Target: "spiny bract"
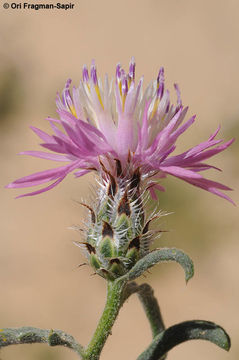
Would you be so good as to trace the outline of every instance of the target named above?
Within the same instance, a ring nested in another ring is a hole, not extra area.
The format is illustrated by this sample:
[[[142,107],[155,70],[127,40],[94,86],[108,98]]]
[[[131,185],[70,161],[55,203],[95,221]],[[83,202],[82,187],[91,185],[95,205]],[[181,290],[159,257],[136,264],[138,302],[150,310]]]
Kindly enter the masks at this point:
[[[108,172],[106,179],[100,182],[99,202],[94,209],[84,204],[90,211],[91,216],[87,228],[85,241],[74,243],[84,250],[90,264],[94,268],[95,272],[108,280],[112,280],[123,275],[133,267],[137,261],[148,253],[150,245],[155,238],[161,231],[153,231],[149,230],[149,225],[151,221],[164,214],[160,212],[151,214],[147,219],[145,215],[144,205],[149,196],[148,192],[142,191],[141,187],[140,170],[137,168],[129,182],[123,179],[117,184],[115,178]]]

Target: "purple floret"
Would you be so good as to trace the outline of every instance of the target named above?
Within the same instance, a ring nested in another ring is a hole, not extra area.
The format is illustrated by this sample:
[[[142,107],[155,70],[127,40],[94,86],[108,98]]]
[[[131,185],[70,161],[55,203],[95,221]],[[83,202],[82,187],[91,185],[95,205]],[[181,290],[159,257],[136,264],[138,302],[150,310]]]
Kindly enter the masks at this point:
[[[62,166],[33,174],[19,179],[9,184],[7,188],[22,188],[40,185],[53,182],[39,190],[19,196],[28,196],[42,193],[51,189],[60,183],[69,173],[74,172],[77,178],[93,170],[98,172],[103,178],[110,174],[118,180],[117,165],[121,167],[120,179],[129,180],[136,169],[139,168],[145,186],[150,192],[154,199],[156,195],[155,190],[165,191],[160,182],[168,175],[174,176],[199,188],[206,190],[227,200],[234,203],[223,191],[232,190],[228,187],[204,177],[199,173],[211,169],[218,169],[212,165],[205,163],[206,160],[223,151],[231,145],[234,139],[225,142],[215,139],[219,128],[205,141],[178,155],[173,155],[178,137],[190,127],[195,120],[195,115],[184,122],[188,109],[183,107],[179,88],[175,83],[177,98],[177,105],[170,104],[169,90],[165,90],[164,79],[164,69],[160,68],[157,79],[148,86],[144,93],[142,89],[142,77],[137,85],[135,81],[135,63],[132,57],[127,75],[119,63],[116,68],[116,80],[109,84],[107,75],[103,83],[97,78],[96,65],[92,62],[90,78],[86,65],[83,69],[83,80],[78,88],[74,87],[70,92],[71,79],[67,81],[61,96],[57,94],[56,102],[59,119],[48,118],[53,133],[49,134],[35,127],[30,127],[43,142],[39,145],[51,152],[37,151],[26,151],[19,153],[49,160],[67,163]]]

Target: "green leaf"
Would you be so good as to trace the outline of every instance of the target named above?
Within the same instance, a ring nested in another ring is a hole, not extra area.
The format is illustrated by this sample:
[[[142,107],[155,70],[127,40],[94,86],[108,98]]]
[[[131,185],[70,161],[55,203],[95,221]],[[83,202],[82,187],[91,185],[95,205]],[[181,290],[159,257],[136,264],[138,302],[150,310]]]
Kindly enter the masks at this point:
[[[228,335],[223,328],[211,322],[199,320],[192,321],[187,321],[173,326],[162,332],[156,336],[149,347],[139,356],[137,360],[159,360],[161,357],[166,355],[168,351],[175,347],[177,345],[186,341],[196,339],[206,340],[210,341],[225,350],[229,351],[231,345],[229,336]]]
[[[63,346],[73,350],[82,358],[84,354],[84,349],[71,335],[64,332],[60,330],[53,330],[41,329],[30,327],[22,327],[20,328],[6,328],[0,329],[0,348],[5,347],[11,345],[23,344],[44,343],[48,344],[50,346]]]
[[[156,337],[159,333],[165,329],[165,328],[161,313],[158,303],[157,299],[155,298],[153,289],[149,285],[145,283],[146,284],[141,284],[138,288],[138,294],[140,301],[142,304],[146,315],[148,319],[150,324],[153,337]]]
[[[160,262],[171,261],[175,261],[179,263],[183,267],[185,274],[186,282],[192,277],[194,273],[194,269],[192,260],[182,251],[178,249],[174,248],[162,248],[154,250],[139,260],[134,266],[124,277],[129,281],[133,280],[140,276],[147,270],[153,266]]]
[[[153,338],[157,336],[161,332],[166,329],[165,328],[158,302],[154,295],[154,291],[150,285],[145,283],[138,286],[136,282],[131,282],[126,285],[122,298],[122,306],[124,302],[128,299],[127,298],[136,292],[142,305],[146,315],[149,321],[152,333]]]

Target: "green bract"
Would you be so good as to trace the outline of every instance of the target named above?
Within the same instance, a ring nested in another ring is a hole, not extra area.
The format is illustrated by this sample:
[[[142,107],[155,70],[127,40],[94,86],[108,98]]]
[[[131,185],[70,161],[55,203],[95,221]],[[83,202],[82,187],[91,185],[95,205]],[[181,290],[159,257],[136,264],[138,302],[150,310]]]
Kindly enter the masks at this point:
[[[108,181],[102,181],[97,203],[94,209],[84,204],[83,205],[87,207],[91,214],[89,223],[87,226],[85,241],[76,243],[79,247],[83,248],[89,262],[94,269],[96,273],[109,280],[113,280],[125,274],[142,258],[149,253],[149,247],[155,236],[155,232],[149,231],[149,225],[152,220],[160,216],[159,213],[146,219],[144,207],[145,196],[141,195],[140,186],[140,173],[138,168],[133,175],[131,181],[123,181],[117,184],[113,176],[108,173]]]
[[[162,216],[161,212],[151,214],[150,218],[145,216],[145,195],[141,188],[140,172],[138,168],[133,175],[131,181],[126,182],[124,181],[117,183],[112,175],[108,174],[108,181],[102,181],[97,203],[94,209],[84,204],[91,213],[90,220],[87,226],[85,241],[76,243],[79,247],[83,248],[90,264],[96,273],[108,280],[112,281],[123,276],[126,281],[130,281],[140,276],[145,271],[159,262],[168,261],[176,261],[182,266],[185,272],[186,281],[193,277],[193,264],[189,257],[180,250],[174,248],[170,249],[166,248],[158,249],[150,251],[150,245],[153,241],[162,231],[153,231],[149,229],[150,222],[156,218]]]

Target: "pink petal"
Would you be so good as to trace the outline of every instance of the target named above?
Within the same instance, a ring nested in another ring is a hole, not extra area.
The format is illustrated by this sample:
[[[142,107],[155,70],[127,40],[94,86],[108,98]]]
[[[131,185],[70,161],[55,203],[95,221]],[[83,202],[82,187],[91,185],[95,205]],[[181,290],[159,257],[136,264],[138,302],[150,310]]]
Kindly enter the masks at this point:
[[[232,139],[227,142],[214,148],[203,152],[204,153],[199,154],[193,158],[197,161],[201,161],[209,158],[221,152],[230,146],[235,140],[236,139]]]
[[[66,156],[55,154],[47,153],[39,151],[23,151],[25,152],[20,152],[19,155],[27,155],[40,158],[47,159],[47,160],[60,161],[64,162],[72,160],[73,156],[71,159],[70,156]]]
[[[49,135],[43,131],[33,126],[30,126],[31,129],[44,141],[50,143],[55,143],[54,138],[53,140],[52,136]]]
[[[201,175],[194,172],[190,170],[185,169],[178,166],[160,166],[160,170],[161,170],[169,174],[173,175],[177,177],[193,178],[198,179],[202,177]]]
[[[197,155],[203,151],[208,148],[216,145],[221,142],[223,141],[221,140],[213,140],[211,141],[206,141],[202,143],[201,143],[194,147],[190,149],[187,153],[185,158],[191,157],[195,155]]]
[[[28,196],[31,196],[39,194],[47,191],[50,190],[56,186],[61,182],[63,181],[66,176],[66,175],[62,177],[56,181],[52,184],[42,189],[29,193],[24,194],[16,197],[16,199]]]
[[[219,132],[221,127],[220,125],[219,125],[215,132],[209,137],[208,141],[210,141],[214,139]]]
[[[35,173],[18,179],[11,183],[6,186],[8,188],[19,188],[31,186],[39,185],[48,181],[50,181],[67,174],[79,166],[79,161],[77,161],[72,164],[59,167],[58,168],[50,169]]]

